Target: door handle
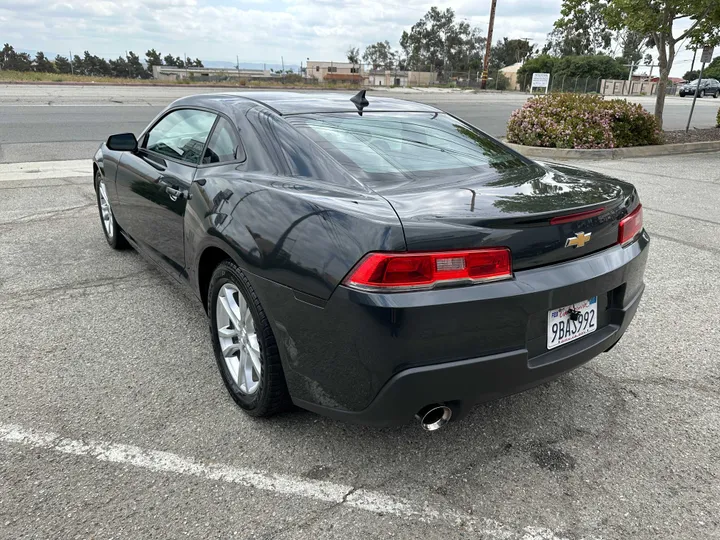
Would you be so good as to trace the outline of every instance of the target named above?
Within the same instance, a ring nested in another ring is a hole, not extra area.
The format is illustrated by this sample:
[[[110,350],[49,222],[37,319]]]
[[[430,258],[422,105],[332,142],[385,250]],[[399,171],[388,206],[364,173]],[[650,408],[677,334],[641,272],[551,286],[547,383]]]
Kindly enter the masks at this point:
[[[189,200],[191,198],[188,190],[182,189],[172,179],[165,177],[161,177],[158,181],[161,185],[165,186],[165,191],[169,196],[172,201],[176,201],[184,198]]]
[[[166,185],[165,190],[169,196],[172,201],[176,201],[185,197],[187,193],[185,190],[177,189]]]

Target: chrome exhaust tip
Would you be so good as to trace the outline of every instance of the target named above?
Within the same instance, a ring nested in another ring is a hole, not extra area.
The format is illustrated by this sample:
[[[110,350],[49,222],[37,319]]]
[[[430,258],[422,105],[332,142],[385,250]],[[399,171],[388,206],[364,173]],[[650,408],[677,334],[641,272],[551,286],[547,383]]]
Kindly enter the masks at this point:
[[[425,407],[418,412],[416,416],[420,421],[422,428],[427,431],[434,431],[439,429],[446,425],[450,420],[452,416],[452,410],[447,406],[439,404],[432,404]]]

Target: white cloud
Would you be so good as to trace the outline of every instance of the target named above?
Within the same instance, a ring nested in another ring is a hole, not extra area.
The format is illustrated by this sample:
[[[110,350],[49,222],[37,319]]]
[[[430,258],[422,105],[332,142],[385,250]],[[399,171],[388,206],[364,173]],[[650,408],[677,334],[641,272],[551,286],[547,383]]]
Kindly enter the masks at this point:
[[[131,49],[141,55],[150,48],[176,55],[187,54],[207,60],[234,61],[237,54],[243,62],[279,63],[282,56],[287,64],[296,64],[308,58],[342,60],[348,46],[361,46],[386,39],[396,46],[402,32],[422,17],[431,6],[452,7],[459,19],[466,19],[486,34],[491,0],[457,0],[438,2],[419,0],[247,0],[237,4],[234,0],[4,0],[0,6],[0,40],[9,42],[18,48],[66,53],[69,49],[80,54],[84,49],[105,57],[116,57]],[[504,0],[498,4],[493,42],[502,37],[527,38],[542,44],[560,12],[561,0]]]

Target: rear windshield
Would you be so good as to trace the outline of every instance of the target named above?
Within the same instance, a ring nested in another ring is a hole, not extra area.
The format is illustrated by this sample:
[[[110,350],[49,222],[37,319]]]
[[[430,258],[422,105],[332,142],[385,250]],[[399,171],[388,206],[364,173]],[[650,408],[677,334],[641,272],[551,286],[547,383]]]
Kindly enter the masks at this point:
[[[443,174],[477,174],[493,169],[507,169],[528,165],[528,161],[509,150],[497,141],[466,124],[446,114],[440,113],[376,113],[366,112],[363,116],[353,113],[331,113],[291,116],[288,120],[328,152],[352,173],[369,178],[428,176]]]

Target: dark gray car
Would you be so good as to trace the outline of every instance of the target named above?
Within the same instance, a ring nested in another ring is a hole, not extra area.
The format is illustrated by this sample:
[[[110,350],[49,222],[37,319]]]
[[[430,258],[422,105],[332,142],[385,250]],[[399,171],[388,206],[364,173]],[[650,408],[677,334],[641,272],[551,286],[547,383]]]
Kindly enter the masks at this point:
[[[720,83],[717,79],[703,79],[700,83],[698,97],[703,97],[707,95],[710,95],[717,99],[720,95]],[[684,97],[687,95],[694,96],[698,87],[698,81],[696,80],[680,87],[679,92],[679,97]]]

